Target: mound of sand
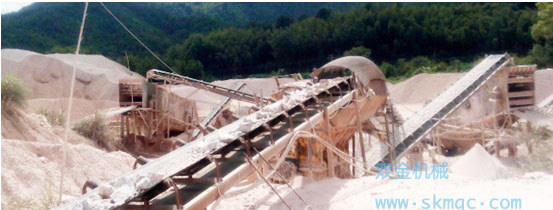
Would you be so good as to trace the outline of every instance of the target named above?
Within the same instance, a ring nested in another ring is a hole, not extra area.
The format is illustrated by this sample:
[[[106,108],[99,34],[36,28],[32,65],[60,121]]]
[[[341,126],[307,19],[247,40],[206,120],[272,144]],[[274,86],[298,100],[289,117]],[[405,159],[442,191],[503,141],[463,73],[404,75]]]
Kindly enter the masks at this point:
[[[465,154],[450,168],[452,173],[465,177],[471,178],[482,179],[496,179],[509,177],[510,175],[508,171],[504,165],[496,158],[491,155],[479,144],[475,144],[472,149]]]
[[[440,73],[432,74],[422,73],[394,85],[393,86],[390,91],[390,95],[394,101],[394,102],[404,104],[424,104],[438,96],[442,92],[458,80],[465,74],[461,73]]]
[[[15,209],[27,206],[36,207],[43,204],[46,208],[55,203],[59,190],[60,170],[62,159],[63,128],[59,126],[50,126],[44,116],[27,112],[23,110],[16,109],[10,112],[2,111],[2,146],[1,150],[2,171],[1,175],[2,181],[2,207],[9,209]],[[78,196],[85,181],[90,178],[101,181],[107,181],[132,170],[134,159],[128,154],[121,152],[107,152],[95,147],[93,142],[75,133],[70,130],[67,158],[65,164],[65,174],[63,190],[63,195]]]
[[[432,74],[422,73],[389,87],[390,96],[398,112],[406,119],[419,110],[423,108],[425,104],[426,104],[435,98],[463,76],[465,73],[440,73]]]
[[[21,78],[30,90],[30,98],[59,98],[68,97],[73,66],[76,70],[75,97],[94,100],[105,100],[118,101],[118,85],[119,79],[133,77],[137,78],[142,76],[132,72],[123,66],[100,55],[85,55],[63,54],[41,54],[25,50],[11,49],[2,49],[2,76],[11,75]]]

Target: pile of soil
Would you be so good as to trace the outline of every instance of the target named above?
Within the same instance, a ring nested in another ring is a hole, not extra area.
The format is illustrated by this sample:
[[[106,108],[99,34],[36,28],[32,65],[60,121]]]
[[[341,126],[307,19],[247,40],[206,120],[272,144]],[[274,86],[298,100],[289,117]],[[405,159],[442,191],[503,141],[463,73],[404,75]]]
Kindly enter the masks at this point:
[[[120,64],[100,55],[49,54],[41,54],[29,51],[16,49],[2,49],[2,76],[13,75],[23,80],[23,81],[30,91],[30,98],[34,99],[39,98],[61,98],[68,97],[70,87],[73,68],[76,70],[76,80],[74,92],[74,97],[92,100],[103,100],[118,101],[118,84],[120,79],[127,78],[141,78],[141,76],[129,70]]]
[[[479,144],[475,144],[472,149],[471,149],[458,160],[455,163],[451,168],[451,172],[457,175],[470,178],[481,179],[493,179],[504,178],[510,176],[509,172],[506,168],[498,159],[491,155]]]
[[[436,97],[442,92],[458,80],[465,74],[461,73],[440,73],[432,74],[422,73],[394,85],[393,86],[390,91],[390,94],[394,102],[404,104],[413,104],[426,103]]]
[[[389,91],[391,99],[399,113],[406,119],[416,112],[424,107],[424,106],[435,98],[463,76],[465,73],[440,73],[432,74],[422,73],[389,87]]]

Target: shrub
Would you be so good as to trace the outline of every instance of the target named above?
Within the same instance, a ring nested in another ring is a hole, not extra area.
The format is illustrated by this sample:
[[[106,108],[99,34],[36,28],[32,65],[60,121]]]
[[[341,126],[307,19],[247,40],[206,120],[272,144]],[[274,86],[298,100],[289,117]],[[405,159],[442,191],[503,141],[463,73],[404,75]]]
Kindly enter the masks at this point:
[[[359,47],[354,47],[349,50],[345,51],[344,51],[343,55],[346,56],[362,56],[370,59],[371,53],[372,51],[369,49],[362,46],[357,46]]]
[[[64,125],[66,121],[65,114],[65,112],[61,111],[53,110],[39,109],[37,113],[41,115],[44,115],[49,123],[52,125]]]
[[[27,89],[21,80],[13,76],[4,76],[1,80],[1,100],[3,105],[9,108],[13,106],[13,105],[18,106],[24,106],[28,93]]]
[[[52,188],[51,184],[45,184],[41,191],[42,191],[41,195],[33,197],[25,198],[14,198],[10,199],[2,200],[2,209],[15,209],[38,210],[46,210],[54,208],[57,204],[56,195]]]
[[[109,141],[110,138],[109,133],[110,132],[106,123],[106,121],[103,115],[97,112],[94,116],[82,120],[73,126],[73,130],[81,135],[90,139],[94,141],[97,145],[110,151],[114,149],[113,145]]]

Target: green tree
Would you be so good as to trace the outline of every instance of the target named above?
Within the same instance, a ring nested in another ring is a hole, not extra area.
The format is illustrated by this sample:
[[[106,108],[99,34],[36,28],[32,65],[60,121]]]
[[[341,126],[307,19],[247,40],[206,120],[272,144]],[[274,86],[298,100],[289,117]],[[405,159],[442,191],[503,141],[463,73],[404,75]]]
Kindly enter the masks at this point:
[[[195,78],[203,78],[207,77],[204,74],[204,68],[201,62],[196,60],[188,60],[184,61],[176,61],[176,68],[179,72],[177,73]]]
[[[14,106],[19,106],[19,107],[24,105],[28,94],[28,90],[24,84],[19,78],[9,75],[5,76],[2,76],[1,83],[1,100],[2,104],[5,108],[9,108]]]
[[[329,18],[331,13],[331,9],[327,8],[322,8],[317,12],[316,17],[322,19],[327,19]]]
[[[538,65],[547,66],[553,66],[553,3],[540,2],[536,4],[538,8],[538,20],[534,26],[532,26],[532,37],[536,42],[532,51],[532,54],[535,60]]]
[[[343,55],[346,56],[362,56],[368,58],[370,58],[371,54],[371,50],[362,46],[357,46],[359,47],[354,47],[349,50],[345,51],[344,51]]]
[[[279,16],[279,17],[276,22],[275,25],[276,28],[283,28],[288,26],[293,23],[293,19],[288,16]]]

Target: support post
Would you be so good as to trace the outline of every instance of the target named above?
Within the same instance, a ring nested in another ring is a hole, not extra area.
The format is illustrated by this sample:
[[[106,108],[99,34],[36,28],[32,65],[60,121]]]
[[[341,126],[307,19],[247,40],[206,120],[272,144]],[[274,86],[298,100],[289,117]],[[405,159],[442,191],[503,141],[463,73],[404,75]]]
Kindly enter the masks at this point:
[[[392,163],[392,169],[394,169],[396,165],[395,160],[395,152],[393,148],[393,144],[390,140],[389,123],[388,119],[388,115],[387,112],[384,116],[385,120],[386,137],[387,145],[388,143],[389,155],[390,160]]]
[[[359,140],[361,149],[361,153],[363,162],[363,166],[366,172],[367,167],[367,163],[366,156],[365,151],[366,153],[365,147],[361,124],[360,119],[360,113],[359,106],[355,100],[351,103],[353,103],[356,110],[356,117],[357,131],[359,136]],[[364,174],[367,175],[367,173]]]
[[[353,177],[356,177],[356,170],[355,166],[356,162],[355,156],[356,158],[356,143],[355,132],[352,138],[352,155],[354,158],[353,157],[352,173]]]
[[[126,132],[127,136],[129,136],[130,132],[130,121],[128,115],[126,118],[125,116],[125,119],[126,129],[127,127]]]
[[[277,76],[274,77],[277,87],[277,90],[280,90],[280,84]]]
[[[335,176],[335,160],[334,153],[328,148],[326,148],[327,154],[328,170],[330,178]],[[326,140],[333,145],[335,144],[332,141],[330,129],[330,124],[328,115],[328,111],[326,107],[325,107],[323,111],[323,116],[325,132],[327,137]]]
[[[124,128],[125,130],[124,123],[124,118],[125,118],[124,114],[121,114],[120,117],[120,138],[123,139],[124,137]]]
[[[532,138],[529,138],[528,137],[527,143],[528,151],[529,153],[533,153],[533,146],[531,140],[532,139],[533,139],[533,137],[532,135]],[[526,125],[527,125],[527,131],[530,136],[532,133],[532,124],[528,121]]]

